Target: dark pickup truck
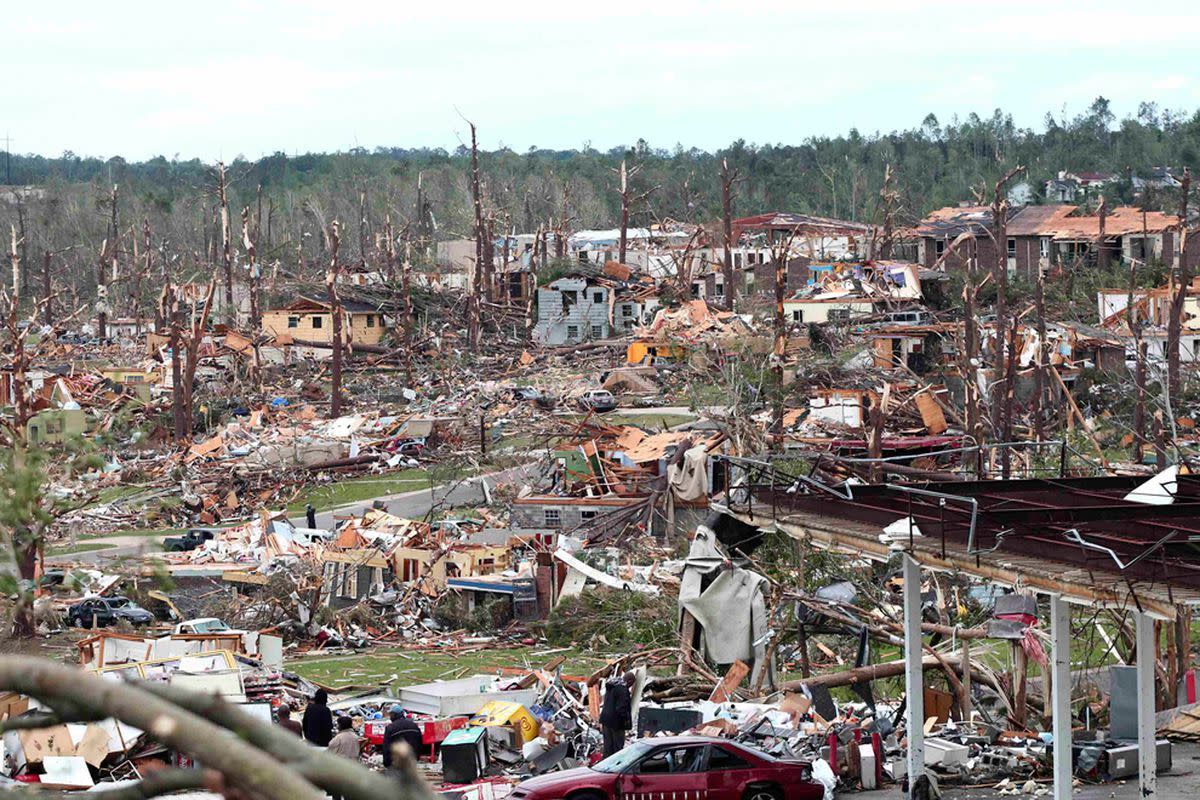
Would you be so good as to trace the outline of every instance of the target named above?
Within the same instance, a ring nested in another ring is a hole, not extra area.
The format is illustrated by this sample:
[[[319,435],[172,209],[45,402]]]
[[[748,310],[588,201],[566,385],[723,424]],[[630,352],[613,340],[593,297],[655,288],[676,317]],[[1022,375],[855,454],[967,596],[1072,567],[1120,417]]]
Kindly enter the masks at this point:
[[[163,547],[166,552],[181,552],[194,550],[205,542],[211,540],[218,533],[219,529],[204,528],[188,529],[184,535],[175,537],[168,537],[163,540]]]

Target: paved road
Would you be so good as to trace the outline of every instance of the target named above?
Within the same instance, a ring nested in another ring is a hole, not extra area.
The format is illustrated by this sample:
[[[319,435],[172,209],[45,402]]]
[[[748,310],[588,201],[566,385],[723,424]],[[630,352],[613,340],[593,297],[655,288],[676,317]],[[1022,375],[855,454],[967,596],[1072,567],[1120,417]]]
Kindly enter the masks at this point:
[[[316,517],[318,528],[333,528],[334,517],[356,516],[370,510],[375,502],[383,502],[390,513],[403,518],[419,519],[425,516],[435,505],[441,508],[453,506],[481,505],[487,502],[482,483],[486,482],[489,491],[501,483],[528,482],[537,476],[538,464],[533,463],[436,487],[396,494],[387,495],[327,510],[318,510]],[[304,514],[291,518],[294,525],[302,526],[307,525]]]
[[[482,505],[487,501],[482,483],[486,482],[489,491],[501,483],[526,482],[537,477],[538,464],[532,463],[467,479],[453,483],[404,493],[387,495],[329,509],[317,511],[317,527],[332,528],[335,516],[342,517],[359,515],[372,508],[374,502],[383,501],[389,512],[401,517],[421,519],[436,505],[440,507]],[[163,538],[171,534],[165,533],[155,535],[99,537],[87,539],[85,544],[111,544],[115,546],[104,549],[73,554],[46,557],[46,564],[82,562],[87,563],[98,563],[122,557],[139,557],[149,552],[158,550]],[[292,523],[303,527],[306,523],[304,514],[292,518]]]

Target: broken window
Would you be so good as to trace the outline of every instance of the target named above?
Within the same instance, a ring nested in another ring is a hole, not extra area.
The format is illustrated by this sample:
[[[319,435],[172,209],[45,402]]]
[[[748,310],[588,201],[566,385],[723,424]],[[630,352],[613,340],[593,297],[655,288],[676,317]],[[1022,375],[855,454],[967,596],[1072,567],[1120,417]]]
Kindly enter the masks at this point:
[[[803,323],[803,309],[796,309],[792,311],[792,321],[798,323]]]
[[[583,263],[588,263],[588,255],[586,251],[582,250],[578,252],[578,260]]]
[[[1130,257],[1137,260],[1144,261],[1148,259],[1148,254],[1147,239],[1140,237],[1130,237]]]
[[[724,290],[724,283],[716,283],[714,286],[714,292],[715,296],[719,297],[723,297],[725,293]]]
[[[577,325],[568,325],[566,335],[568,339],[573,340],[579,338],[579,329]]]
[[[375,327],[376,320],[374,315],[366,315],[366,327],[371,328]]]
[[[703,295],[703,284],[699,282],[694,282],[692,285],[692,296],[698,298]]]
[[[626,306],[622,306],[622,316],[629,317],[633,316],[633,307],[629,305],[624,305]]]
[[[561,514],[560,509],[552,508],[543,509],[544,523],[544,527],[551,528],[557,528],[561,527]]]
[[[736,268],[741,268],[743,258],[741,253],[733,253],[733,266]]]
[[[850,313],[849,309],[843,309],[831,309],[828,313],[828,317],[829,321],[847,321],[850,317]]]
[[[946,245],[945,240],[940,239],[935,241],[935,255],[940,258],[944,253]]]
[[[1043,259],[1049,257],[1050,251],[1050,237],[1042,237],[1040,240],[1040,255]]]
[[[319,316],[315,316],[312,318],[311,327],[314,329],[319,329],[323,328],[323,317]]]
[[[1009,237],[1006,243],[1007,253],[1009,257],[1015,257],[1017,249],[1016,240],[1017,239]]]
[[[599,304],[604,303],[604,296],[603,291],[594,291],[592,297],[594,303]]]
[[[300,316],[289,316],[287,319],[287,328],[298,328],[300,321]]]
[[[603,335],[603,329],[601,325],[591,325],[591,334],[593,338],[601,338]]]
[[[591,509],[586,509],[581,511],[581,520],[586,521],[591,520],[596,518],[598,514],[597,510]]]

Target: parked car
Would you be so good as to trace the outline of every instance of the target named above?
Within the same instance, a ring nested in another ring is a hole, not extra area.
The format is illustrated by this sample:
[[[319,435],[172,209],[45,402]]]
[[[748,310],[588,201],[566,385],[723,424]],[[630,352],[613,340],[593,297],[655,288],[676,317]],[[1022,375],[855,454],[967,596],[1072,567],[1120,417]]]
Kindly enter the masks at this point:
[[[578,406],[584,410],[590,410],[598,412],[606,412],[616,409],[618,405],[617,401],[613,394],[607,390],[601,389],[589,390],[580,395],[576,401]]]
[[[163,547],[166,552],[181,552],[194,550],[205,542],[214,538],[219,529],[209,528],[189,529],[183,536],[173,537],[168,537],[163,540]]]
[[[810,765],[805,762],[779,759],[747,746],[711,737],[681,736],[641,739],[590,768],[582,767],[533,778],[518,785],[509,795],[513,800],[598,800],[702,797],[708,800],[820,800],[824,795],[824,787],[813,780]]]
[[[177,634],[195,634],[236,632],[220,619],[216,618],[199,618],[184,621],[176,625],[173,632]]]
[[[75,626],[87,628],[107,626],[123,620],[135,625],[150,624],[154,619],[151,613],[123,596],[87,598],[69,607],[67,614],[68,623]]]

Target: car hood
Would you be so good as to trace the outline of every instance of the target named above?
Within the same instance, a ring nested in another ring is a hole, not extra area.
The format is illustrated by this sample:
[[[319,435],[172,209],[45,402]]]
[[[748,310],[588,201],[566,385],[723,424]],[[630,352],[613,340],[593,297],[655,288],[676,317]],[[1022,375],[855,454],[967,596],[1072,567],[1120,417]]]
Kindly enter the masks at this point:
[[[584,785],[591,782],[612,778],[612,775],[597,772],[587,767],[576,768],[532,778],[519,784],[516,789],[561,796],[568,789]]]

